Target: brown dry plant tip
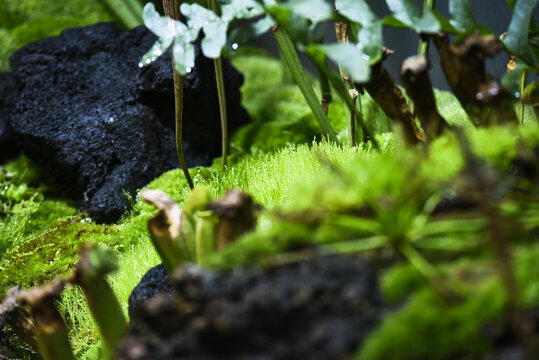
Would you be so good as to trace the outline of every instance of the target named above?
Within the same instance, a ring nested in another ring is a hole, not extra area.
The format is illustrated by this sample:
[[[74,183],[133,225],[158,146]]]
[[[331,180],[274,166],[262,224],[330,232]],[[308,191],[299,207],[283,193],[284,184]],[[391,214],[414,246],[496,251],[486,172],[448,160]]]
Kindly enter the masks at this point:
[[[221,250],[229,245],[241,235],[254,228],[256,223],[259,209],[258,205],[254,203],[252,197],[248,194],[237,189],[231,189],[218,201],[210,204],[208,208],[219,218],[216,228],[216,239],[217,249]]]
[[[442,133],[443,129],[447,124],[445,120],[438,112],[430,78],[428,72],[429,64],[425,55],[419,56],[411,56],[404,61],[401,68],[401,77],[402,83],[408,95],[413,100],[414,115],[418,117],[429,140],[431,140]]]
[[[107,275],[117,270],[117,262],[115,257],[110,248],[104,246],[90,245],[85,245],[80,252],[80,258],[76,269],[72,274],[69,281],[80,286],[82,288],[92,315],[98,326],[103,339],[109,350],[113,352],[116,346],[117,342],[125,336],[127,329],[127,322],[120,305],[118,301],[106,279]]]
[[[33,320],[29,312],[18,304],[17,300],[21,290],[21,286],[14,286],[7,291],[0,305],[0,330],[6,323],[12,328],[15,333],[35,350],[38,351],[36,336],[35,334],[36,330]]]
[[[431,37],[440,54],[443,72],[453,92],[474,123],[478,125],[486,125],[513,122],[517,122],[510,94],[490,74],[486,73],[485,64],[485,58],[495,56],[502,49],[495,35],[485,35],[473,34],[468,36],[458,47],[450,45],[446,34],[439,33],[431,36]]]
[[[181,252],[187,249],[182,249],[181,245],[182,241],[183,211],[164,191],[158,190],[143,189],[140,193],[142,199],[158,208],[159,212],[155,216],[148,220],[148,228],[152,242],[163,262],[163,264],[169,273],[177,266],[182,263],[187,254]]]
[[[172,44],[170,47],[173,76],[175,111],[175,134],[177,154],[179,163],[190,188],[192,190],[194,186],[185,159],[183,149],[183,99],[184,95],[183,82],[183,78],[177,71],[174,64],[174,58],[172,48]],[[182,1],[176,0],[163,0],[163,7],[166,16],[176,20],[181,20],[180,5]]]
[[[30,306],[33,320],[35,325],[37,342],[40,355],[45,360],[75,360],[68,338],[68,331],[63,319],[56,306],[56,302],[60,299],[61,292],[63,291],[65,284],[63,280],[57,280],[43,287],[22,291],[18,296],[18,300],[21,304]]]
[[[404,131],[405,140],[410,144],[426,143],[426,137],[417,126],[415,120],[402,92],[382,63],[385,59],[394,52],[384,48],[381,61],[371,66],[371,78],[366,84],[356,84],[360,88],[364,88],[381,108],[389,118],[401,124]]]

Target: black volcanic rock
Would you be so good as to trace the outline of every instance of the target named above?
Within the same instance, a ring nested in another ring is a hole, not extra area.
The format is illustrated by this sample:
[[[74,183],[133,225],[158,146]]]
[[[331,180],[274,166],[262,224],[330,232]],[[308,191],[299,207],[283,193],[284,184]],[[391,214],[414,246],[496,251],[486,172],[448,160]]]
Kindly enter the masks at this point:
[[[171,296],[173,289],[170,283],[168,274],[164,266],[160,264],[149,269],[138,284],[131,293],[128,300],[128,312],[129,318],[134,318],[142,311],[147,301],[148,301],[158,294],[162,294],[165,296]]]
[[[15,155],[20,151],[17,145],[11,129],[7,122],[8,119],[7,115],[7,111],[2,111],[2,109],[7,109],[18,95],[18,87],[15,81],[15,78],[8,73],[0,73],[0,163],[4,162],[7,159]]]
[[[110,22],[65,30],[58,36],[45,39],[23,47],[11,57],[12,75],[21,86],[20,94],[7,110],[0,108],[0,112],[8,112],[8,123],[24,153],[56,178],[79,203],[79,210],[87,212],[95,221],[109,223],[117,221],[129,206],[124,190],[131,194],[165,171],[179,166],[176,153],[174,133],[174,101],[170,57],[167,53],[151,65],[142,69],[137,65],[143,54],[149,49],[157,38],[143,26],[123,32]],[[186,160],[189,166],[209,164],[212,158],[220,155],[220,125],[217,92],[215,84],[213,60],[204,58],[198,49],[195,67],[184,79],[185,101],[184,136]],[[224,65],[230,131],[247,122],[247,114],[240,104],[239,88],[244,78],[225,60]]]
[[[155,286],[146,281],[134,291],[134,296],[144,301],[134,309],[130,300],[130,328],[128,337],[121,343],[116,359],[174,360],[179,359],[335,359],[350,358],[368,333],[377,325],[384,307],[378,287],[376,272],[371,263],[356,256],[325,256],[265,269],[236,269],[232,271],[215,271],[193,266],[184,266],[172,276],[171,282],[175,289],[173,296],[166,290],[156,291]],[[159,273],[159,282],[163,285],[163,271],[153,268],[147,280]],[[149,300],[139,295],[143,293],[160,293]]]

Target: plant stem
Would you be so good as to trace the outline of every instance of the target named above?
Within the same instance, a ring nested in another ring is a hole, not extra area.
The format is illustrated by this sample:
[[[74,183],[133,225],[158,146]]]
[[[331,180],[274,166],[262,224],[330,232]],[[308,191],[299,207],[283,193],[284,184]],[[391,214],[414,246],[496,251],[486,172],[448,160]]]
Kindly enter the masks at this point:
[[[134,1],[138,3],[138,0],[102,0],[120,21],[125,28],[132,28],[143,24],[142,17],[142,9],[139,3],[140,11],[139,13],[135,13],[133,4],[128,4]]]
[[[103,339],[111,355],[113,355],[116,344],[125,336],[127,329],[127,322],[120,305],[106,278],[108,274],[117,270],[117,262],[115,257],[110,248],[103,246],[90,245],[82,248],[79,261],[77,268],[70,279],[74,283],[78,284],[82,289],[85,295],[90,311],[98,326]]]
[[[174,57],[172,51],[172,46],[170,46],[173,75],[175,110],[175,133],[177,153],[179,162],[190,189],[193,189],[194,185],[188,170],[186,162],[184,157],[182,140],[183,136],[183,78],[177,71],[174,64]],[[163,0],[163,6],[166,16],[179,21],[181,18],[181,14],[179,8],[181,1],[177,0]]]
[[[332,99],[332,95],[330,86],[328,78],[320,71],[318,71],[318,75],[320,84],[321,92],[321,106],[325,116],[327,117],[329,110],[329,105]],[[326,135],[323,129],[321,129],[321,134],[323,139],[326,139]]]
[[[520,80],[520,89],[521,98],[523,94],[527,84],[527,79],[528,71],[526,70],[524,70],[521,75]],[[522,100],[521,103],[521,117],[521,123],[525,122],[524,121],[525,107],[526,105],[522,103]]]
[[[410,244],[407,240],[403,240],[401,244],[397,246],[402,255],[404,255],[411,264],[425,277],[433,289],[446,300],[453,302],[459,300],[460,296],[455,290],[446,283],[442,276],[435,267],[434,267]]]
[[[220,114],[221,123],[222,139],[222,170],[225,171],[227,163],[228,136],[227,118],[226,99],[224,79],[222,67],[222,60],[219,56],[219,58],[214,59],[214,65],[216,77],[218,97]]]
[[[140,197],[145,201],[157,207],[159,211],[156,215],[148,220],[148,227],[152,243],[160,257],[166,270],[171,273],[174,268],[182,263],[185,259],[189,257],[189,252],[182,237],[183,225],[183,213],[181,209],[167,194],[162,191],[158,190],[143,189],[140,193]]]
[[[419,56],[424,55],[426,55],[428,51],[430,39],[421,37],[420,40],[418,48],[418,54]],[[433,9],[435,5],[435,0],[424,0],[423,7],[423,14],[424,14],[429,10],[433,10]]]
[[[296,82],[312,111],[321,128],[326,134],[329,140],[338,144],[336,134],[323,111],[318,99],[312,87],[310,80],[304,70],[294,45],[286,32],[279,28],[279,26],[274,26],[272,29],[274,35],[276,39],[282,55],[290,70]]]
[[[356,105],[356,101],[359,96],[359,112],[362,116],[361,100],[359,92],[350,92],[354,87],[352,82],[348,74],[344,71],[339,64],[339,72],[343,81],[348,89],[350,98],[355,109]],[[349,42],[350,34],[350,27],[348,23],[342,22],[335,22],[335,29],[337,40],[338,42],[343,43]],[[350,119],[350,138],[351,146],[355,147],[357,143],[357,134],[356,123],[357,123],[355,111],[345,108],[348,110]]]
[[[226,96],[224,80],[224,75],[222,67],[222,61],[221,57],[219,57],[214,59],[214,64],[217,87],[219,105],[221,125],[222,137],[222,170],[225,171],[227,163],[228,135],[227,118],[226,100]],[[208,8],[214,12],[214,13],[219,14],[219,9],[216,0],[208,0]]]
[[[21,292],[17,300],[22,303],[30,306],[32,315],[36,330],[36,335],[39,352],[44,360],[75,360],[68,337],[68,332],[64,321],[56,306],[56,301],[58,301],[65,284],[62,279],[41,288],[37,288]]]

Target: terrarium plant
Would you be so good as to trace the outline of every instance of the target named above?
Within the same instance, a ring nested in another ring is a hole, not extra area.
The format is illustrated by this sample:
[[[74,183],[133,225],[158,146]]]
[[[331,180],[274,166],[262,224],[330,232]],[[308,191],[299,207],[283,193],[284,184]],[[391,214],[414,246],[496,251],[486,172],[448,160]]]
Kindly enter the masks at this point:
[[[537,72],[539,30],[530,16],[539,0],[507,1],[515,13],[503,40],[475,20],[468,0],[450,0],[448,20],[435,11],[434,1],[425,0],[423,9],[410,0],[386,0],[391,15],[380,19],[363,0],[335,0],[335,7],[323,0],[258,1],[234,0],[220,2],[210,1],[207,6],[164,0],[165,18],[159,15],[151,2],[143,8],[144,24],[160,38],[140,62],[148,65],[170,47],[173,60],[177,151],[190,191],[169,185],[166,192],[155,189],[175,181],[158,180],[142,192],[126,223],[107,230],[91,230],[113,236],[141,224],[169,275],[186,263],[218,268],[257,265],[264,267],[320,256],[360,253],[378,263],[390,298],[402,299],[409,294],[410,301],[399,306],[397,315],[389,317],[358,350],[358,359],[417,358],[450,358],[463,354],[474,356],[487,350],[480,340],[480,326],[494,318],[510,331],[530,360],[538,356],[539,340],[526,311],[538,302],[535,236],[539,228],[537,144],[539,133],[532,111],[528,112],[529,129],[519,123],[515,106],[533,106],[537,112],[537,83],[527,84],[526,72]],[[327,141],[229,164],[229,172],[200,169],[192,182],[182,156],[182,76],[193,70],[197,40],[205,57],[214,58],[223,134],[223,166],[226,166],[226,108],[220,58],[230,39],[228,33],[238,19],[247,20],[251,36],[272,29],[282,57]],[[109,248],[86,246],[72,275],[37,290],[10,289],[0,307],[0,318],[47,359],[73,359],[65,323],[55,306],[66,283],[81,287],[100,331],[109,358],[128,332],[127,321],[106,276],[118,267]],[[418,35],[418,52],[401,65],[401,88],[382,64],[392,51],[383,46],[383,26],[413,29]],[[430,82],[428,53],[436,48],[441,55],[441,64],[449,86],[466,114],[470,129],[463,129],[440,110],[437,93]],[[346,110],[352,148],[337,146],[337,134],[328,118],[333,92]],[[366,92],[401,132],[392,135],[377,133],[377,122],[382,118],[365,116],[360,105]],[[505,50],[516,61],[500,82],[485,72],[485,59]],[[289,202],[281,208],[261,209],[254,200],[274,191],[275,178],[281,177],[280,193],[268,195],[276,202]],[[298,53],[304,52],[316,67],[321,92],[319,97]],[[0,194],[7,208],[27,190],[4,187]],[[287,177],[312,165],[296,187],[288,186]],[[324,26],[336,30],[336,42],[324,43],[320,35]],[[227,187],[249,187],[254,176],[264,190],[252,186],[253,195]],[[77,239],[92,231],[77,228],[72,237]],[[162,176],[171,180],[180,170]],[[447,342],[447,333],[455,328],[454,336]],[[432,331],[433,318],[439,331]]]

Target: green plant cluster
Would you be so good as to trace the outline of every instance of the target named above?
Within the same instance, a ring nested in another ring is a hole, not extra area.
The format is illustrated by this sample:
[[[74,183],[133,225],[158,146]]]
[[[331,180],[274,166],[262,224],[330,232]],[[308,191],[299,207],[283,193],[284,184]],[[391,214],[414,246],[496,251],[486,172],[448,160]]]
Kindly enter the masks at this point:
[[[112,17],[107,9],[98,1],[68,0],[47,0],[43,1],[29,0],[0,0],[0,71],[5,71],[9,69],[9,58],[14,51],[23,46],[37,40],[59,34],[63,29],[73,27],[88,25],[103,21],[112,21]]]
[[[257,229],[221,253],[207,259],[212,266],[223,267],[243,266],[255,263],[268,264],[306,255],[289,251],[315,243],[323,253],[362,251],[391,247],[392,240],[406,235],[420,249],[434,255],[462,253],[471,255],[470,263],[442,261],[438,266],[443,274],[456,274],[465,266],[473,271],[490,275],[474,290],[478,296],[447,312],[447,305],[430,286],[424,274],[414,266],[401,265],[408,269],[404,275],[391,271],[384,280],[384,290],[390,300],[398,300],[411,293],[410,299],[400,311],[389,317],[361,350],[366,358],[381,359],[405,353],[396,346],[388,347],[396,330],[409,328],[411,319],[418,319],[416,333],[403,338],[401,345],[416,343],[417,352],[407,358],[422,358],[425,347],[438,346],[441,359],[456,350],[485,351],[487,344],[478,340],[474,349],[466,348],[463,338],[481,339],[480,328],[486,321],[500,321],[505,300],[504,290],[496,280],[485,249],[484,223],[481,219],[441,218],[429,215],[429,208],[443,191],[457,192],[459,175],[465,163],[457,139],[449,133],[432,142],[428,155],[420,149],[403,147],[390,133],[379,137],[380,153],[366,146],[353,149],[325,143],[310,143],[318,131],[315,125],[303,134],[295,134],[304,145],[290,145],[280,139],[277,129],[274,143],[268,143],[266,138],[256,137],[246,145],[236,146],[238,153],[226,172],[220,172],[216,167],[190,169],[195,185],[205,184],[219,197],[232,186],[249,192],[267,210],[262,213]],[[120,257],[120,272],[111,277],[111,284],[125,312],[129,293],[147,269],[160,262],[147,234],[147,221],[155,212],[153,207],[137,198],[132,212],[117,225],[107,226],[93,224],[81,216],[70,217],[75,209],[66,205],[70,211],[44,219],[27,234],[32,234],[8,249],[2,259],[2,292],[15,282],[27,286],[46,284],[57,276],[66,276],[76,261],[78,251],[83,242],[109,244]],[[233,61],[246,75],[245,105],[253,117],[252,129],[268,133],[272,123],[299,124],[308,116],[308,109],[298,93],[294,96],[289,84],[274,76],[281,68],[277,62],[266,57],[240,56]],[[474,152],[490,166],[507,173],[516,154],[539,143],[539,128],[530,115],[524,126],[480,128],[468,127],[467,133]],[[80,358],[102,358],[101,345],[95,342],[99,335],[87,308],[80,300],[82,292],[75,288],[64,293],[60,307],[70,327],[70,337]],[[2,193],[5,210],[21,205],[39,189],[39,174],[27,159],[19,158],[3,166],[4,185],[13,190]],[[516,267],[527,305],[537,304],[537,288],[532,268],[537,252],[534,245],[526,245],[526,235],[517,245]],[[190,192],[180,170],[172,170],[151,183],[147,187],[164,190],[180,205]],[[453,123],[469,124],[467,116],[454,97],[447,93],[437,92],[439,110]],[[529,229],[536,229],[535,213],[507,203],[507,212],[530,219]],[[430,335],[428,342],[422,337],[441,316],[449,318],[441,326],[440,338]],[[388,120],[375,104],[366,99],[364,109],[372,108],[372,115],[382,122]],[[442,343],[445,331],[460,333],[462,342]],[[31,206],[25,206],[25,218],[17,224],[29,224],[36,219]],[[263,84],[270,82],[284,94],[263,92]],[[459,320],[472,315],[477,308],[482,309],[465,328]],[[34,198],[37,208],[50,200],[42,193]],[[245,142],[241,129],[233,138],[232,144]],[[375,212],[358,217],[369,207]],[[494,301],[488,308],[483,305],[492,297]],[[3,219],[13,219],[13,213]]]

